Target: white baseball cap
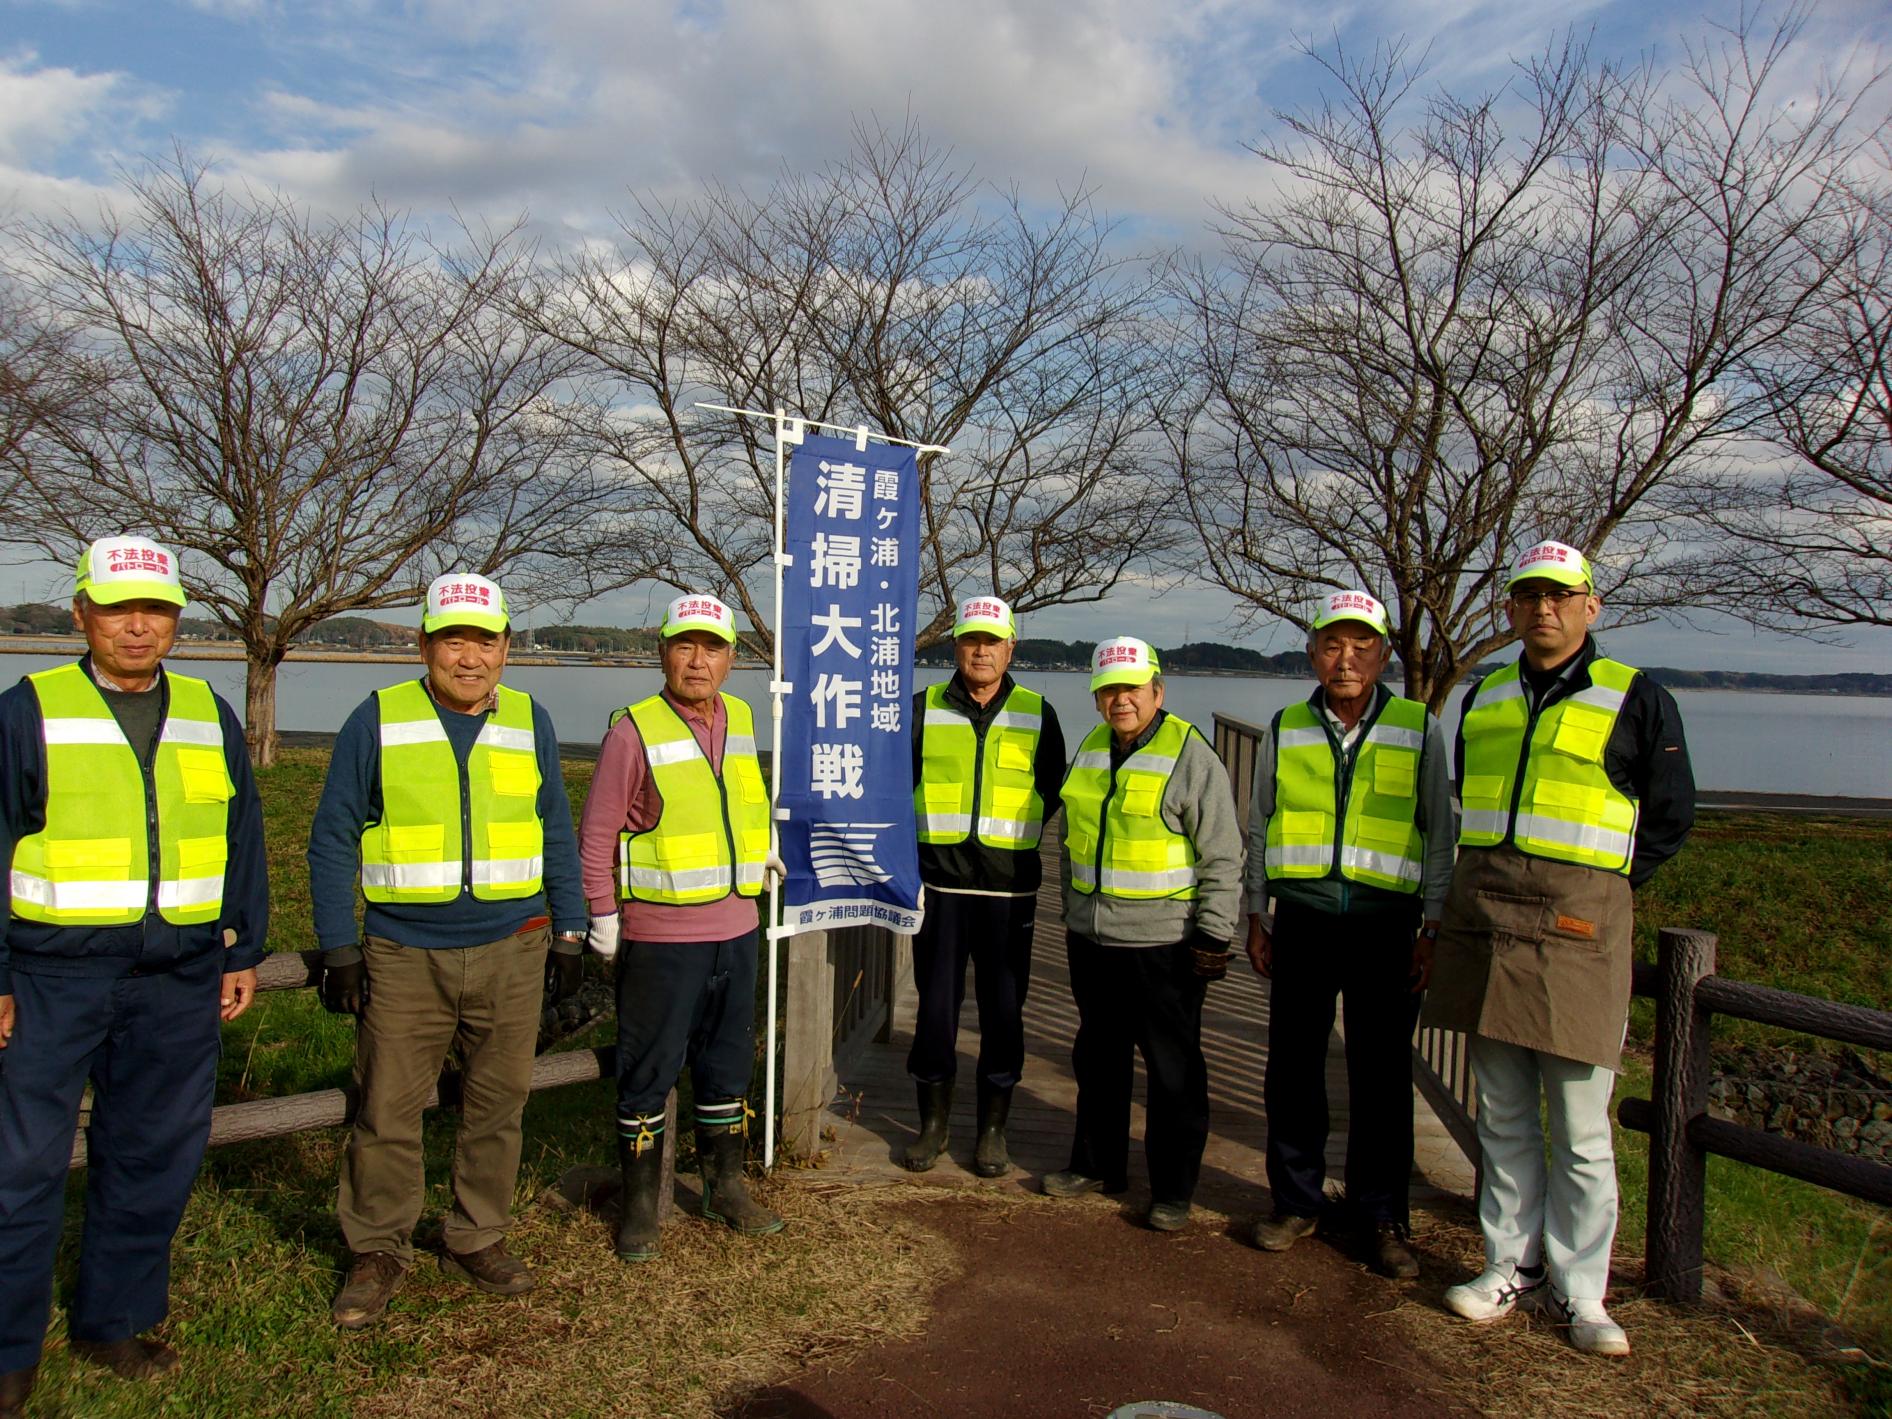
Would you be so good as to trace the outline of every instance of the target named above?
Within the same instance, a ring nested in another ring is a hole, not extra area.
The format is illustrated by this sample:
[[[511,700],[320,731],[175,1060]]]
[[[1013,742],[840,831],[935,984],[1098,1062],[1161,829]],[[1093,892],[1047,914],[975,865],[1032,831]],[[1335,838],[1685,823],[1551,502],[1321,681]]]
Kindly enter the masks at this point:
[[[1104,687],[1117,684],[1140,685],[1149,683],[1161,670],[1157,651],[1143,640],[1131,637],[1118,637],[1099,643],[1092,654],[1090,689],[1093,693]]]
[[[509,614],[504,593],[496,583],[486,577],[468,572],[453,572],[438,577],[429,585],[422,623],[422,631],[430,635],[443,627],[463,625],[498,633],[505,633],[509,627]]]
[[[1595,586],[1591,564],[1580,550],[1562,542],[1546,540],[1529,547],[1520,555],[1506,584],[1507,591],[1522,580],[1538,578],[1569,586]]]
[[[726,603],[712,596],[692,593],[681,596],[669,603],[660,634],[666,640],[686,631],[701,630],[711,632],[732,645],[737,639],[733,613]]]
[[[177,555],[154,541],[132,535],[95,539],[81,554],[76,565],[75,594],[84,593],[92,603],[107,605],[138,599],[159,600],[182,607],[188,603],[181,584]]]
[[[1005,640],[1016,637],[1016,623],[1013,611],[1007,602],[994,596],[979,596],[966,599],[960,603],[958,619],[952,630],[954,638],[969,633],[986,633]]]
[[[1389,618],[1385,606],[1377,599],[1363,590],[1351,589],[1333,593],[1327,597],[1321,611],[1313,621],[1311,629],[1318,630],[1331,624],[1346,621],[1361,622],[1383,637],[1389,635]]]

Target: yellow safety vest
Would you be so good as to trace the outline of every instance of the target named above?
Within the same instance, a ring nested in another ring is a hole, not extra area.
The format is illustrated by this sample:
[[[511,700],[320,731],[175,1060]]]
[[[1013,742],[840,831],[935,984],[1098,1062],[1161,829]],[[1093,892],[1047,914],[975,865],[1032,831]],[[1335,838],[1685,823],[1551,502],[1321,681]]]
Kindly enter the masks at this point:
[[[1065,843],[1071,866],[1071,881],[1075,891],[1128,899],[1176,898],[1193,899],[1197,896],[1196,851],[1191,839],[1170,829],[1161,815],[1161,800],[1193,726],[1174,716],[1168,716],[1148,743],[1129,756],[1113,773],[1110,763],[1111,730],[1101,723],[1087,734],[1064,781]]]
[[[1035,850],[1042,834],[1043,804],[1036,787],[1034,768],[1043,722],[1043,697],[1016,685],[988,723],[982,754],[972,721],[945,702],[946,683],[929,687],[924,702],[921,773],[914,797],[920,843],[948,845],[964,842],[974,831],[974,807],[977,803],[977,841],[994,849]]]
[[[618,899],[673,905],[695,905],[724,899],[733,892],[745,897],[760,896],[770,840],[769,797],[757,756],[751,711],[743,700],[722,693],[726,721],[721,774],[713,770],[692,730],[660,693],[618,713],[629,713],[642,739],[648,766],[663,806],[656,826],[642,833],[620,832]]]
[[[468,757],[464,775],[436,705],[418,679],[377,691],[382,818],[364,829],[361,839],[361,885],[369,902],[422,904],[454,901],[465,887],[479,900],[497,901],[530,897],[542,889],[543,827],[537,803],[541,783],[530,695],[502,686]]]
[[[1424,840],[1417,826],[1419,768],[1426,726],[1426,708],[1421,702],[1393,696],[1362,730],[1344,806],[1332,743],[1318,711],[1308,701],[1286,707],[1275,719],[1275,809],[1267,824],[1265,858],[1268,877],[1275,879],[1314,879],[1338,877],[1402,893],[1417,893],[1422,876]]]
[[[1510,842],[1523,853],[1627,875],[1632,864],[1639,804],[1609,781],[1604,754],[1628,691],[1638,670],[1602,657],[1590,663],[1587,684],[1536,715],[1529,709],[1517,663],[1487,676],[1475,689],[1462,721],[1463,757],[1460,846],[1491,847]]]
[[[11,875],[11,911],[18,918],[60,926],[133,924],[145,918],[151,899],[151,872],[157,870],[156,904],[162,919],[176,925],[214,922],[220,916],[228,848],[228,804],[234,792],[225,756],[222,726],[214,695],[205,681],[165,672],[167,706],[148,778],[97,686],[77,663],[29,675],[40,708],[48,778],[45,828],[15,844]],[[147,829],[152,820],[158,829],[155,863]]]

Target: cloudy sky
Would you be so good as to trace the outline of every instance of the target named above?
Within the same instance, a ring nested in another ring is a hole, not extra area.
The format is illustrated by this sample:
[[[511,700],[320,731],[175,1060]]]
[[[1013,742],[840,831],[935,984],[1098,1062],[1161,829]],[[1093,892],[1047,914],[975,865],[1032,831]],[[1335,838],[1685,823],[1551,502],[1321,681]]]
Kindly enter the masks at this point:
[[[784,168],[811,168],[845,153],[854,121],[915,122],[989,181],[1041,195],[1085,183],[1140,243],[1202,243],[1212,200],[1239,201],[1265,179],[1246,146],[1268,133],[1274,112],[1315,102],[1322,78],[1302,42],[1364,52],[1401,40],[1427,58],[1429,79],[1461,94],[1503,86],[1511,66],[1575,25],[1597,51],[1674,68],[1736,10],[1727,0],[1060,0],[417,0],[398,5],[365,0],[0,0],[0,211],[88,210],[126,167],[179,143],[226,175],[281,188],[317,207],[349,211],[371,196],[424,215],[448,210],[506,220],[523,213],[552,241],[605,233],[630,191],[679,195],[705,179],[759,187]],[[1892,634],[1818,648],[1736,629],[1706,642],[1694,631],[1645,629],[1611,640],[1615,653],[1688,666],[1892,669]],[[1822,67],[1862,73],[1892,63],[1892,10],[1881,0],[1818,0],[1798,54],[1794,86],[1810,93]],[[1161,643],[1218,636],[1226,599],[1198,591],[1043,616],[1029,630],[1063,637],[1135,631]],[[58,592],[54,576],[17,568],[0,594]],[[591,619],[647,619],[642,596],[591,609]]]

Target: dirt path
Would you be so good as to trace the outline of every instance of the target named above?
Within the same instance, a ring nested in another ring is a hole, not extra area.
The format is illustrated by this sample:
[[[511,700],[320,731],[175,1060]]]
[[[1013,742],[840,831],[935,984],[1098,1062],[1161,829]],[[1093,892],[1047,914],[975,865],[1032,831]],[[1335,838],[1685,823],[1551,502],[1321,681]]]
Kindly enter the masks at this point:
[[[1265,1255],[1239,1239],[1239,1225],[1200,1213],[1189,1231],[1168,1237],[1143,1229],[1129,1209],[1100,1198],[1002,1209],[958,1199],[904,1205],[910,1219],[948,1240],[963,1271],[932,1298],[933,1317],[920,1339],[878,1344],[840,1363],[814,1365],[728,1409],[729,1419],[876,1419],[880,1416],[1003,1416],[1008,1419],[1103,1416],[1132,1401],[1170,1400],[1236,1419],[1258,1416],[1447,1415],[1466,1413],[1439,1391],[1428,1368],[1385,1317],[1412,1288],[1379,1279],[1319,1240],[1304,1241],[1289,1254]]]

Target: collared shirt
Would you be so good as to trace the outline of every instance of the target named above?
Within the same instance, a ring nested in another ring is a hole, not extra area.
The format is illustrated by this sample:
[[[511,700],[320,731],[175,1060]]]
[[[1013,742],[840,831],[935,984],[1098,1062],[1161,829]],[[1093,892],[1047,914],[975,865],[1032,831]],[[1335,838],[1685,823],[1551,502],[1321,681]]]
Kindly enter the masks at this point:
[[[648,765],[642,739],[633,719],[625,714],[607,732],[579,822],[578,839],[585,898],[593,916],[620,910],[623,939],[668,942],[705,942],[730,940],[758,928],[758,901],[733,892],[719,901],[686,905],[617,900],[619,834],[645,832],[658,825],[664,803]],[[681,702],[666,688],[660,693],[692,733],[714,771],[721,774],[728,714],[719,693],[700,709]]]

